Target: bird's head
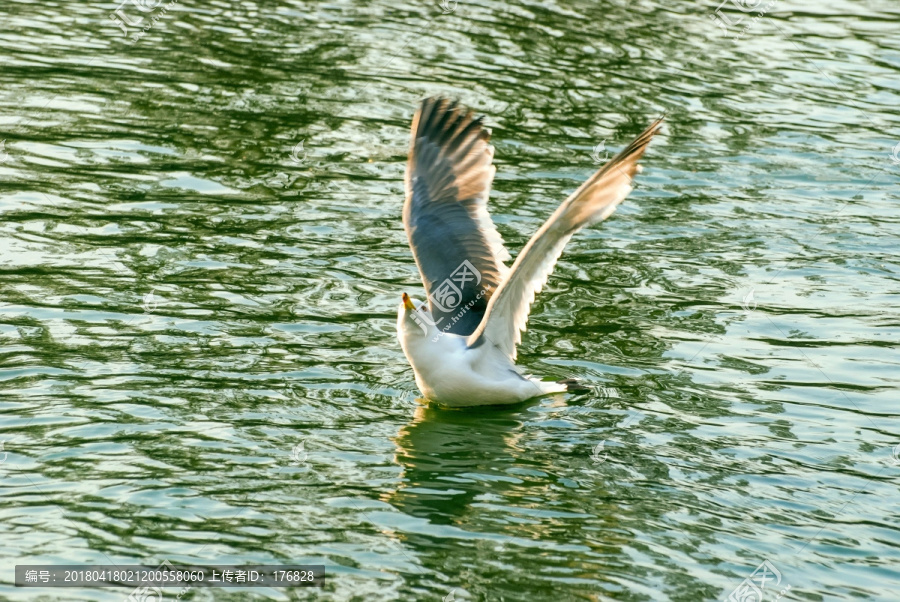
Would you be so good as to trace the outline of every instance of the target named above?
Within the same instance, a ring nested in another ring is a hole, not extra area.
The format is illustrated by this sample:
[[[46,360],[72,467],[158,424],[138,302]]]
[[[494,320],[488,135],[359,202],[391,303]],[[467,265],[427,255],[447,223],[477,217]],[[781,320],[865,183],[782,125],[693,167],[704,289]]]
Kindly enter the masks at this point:
[[[408,294],[403,293],[401,302],[398,311],[398,333],[401,338],[420,337],[424,337],[436,330],[435,324],[431,312],[427,310],[426,303],[410,298]]]

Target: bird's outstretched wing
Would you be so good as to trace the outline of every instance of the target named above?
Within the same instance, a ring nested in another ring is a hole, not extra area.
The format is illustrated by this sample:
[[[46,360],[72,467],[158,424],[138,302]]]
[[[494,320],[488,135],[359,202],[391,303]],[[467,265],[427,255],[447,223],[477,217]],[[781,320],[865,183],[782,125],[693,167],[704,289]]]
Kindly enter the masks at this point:
[[[594,174],[565,201],[532,237],[517,257],[509,273],[489,302],[484,319],[477,330],[467,338],[469,346],[476,346],[486,341],[494,344],[512,360],[516,358],[516,346],[521,340],[521,334],[525,329],[531,304],[546,282],[566,244],[574,233],[582,227],[607,219],[632,190],[632,178],[640,169],[638,163],[653,136],[660,130],[663,119],[659,118],[638,137]]]
[[[471,335],[482,320],[489,301],[509,269],[502,263],[510,258],[488,213],[486,205],[495,170],[492,164],[493,149],[489,144],[490,133],[471,112],[443,98],[430,98],[423,101],[413,120],[411,144],[405,179],[406,193],[403,220],[412,250],[428,295],[429,307],[439,329],[463,336]]]

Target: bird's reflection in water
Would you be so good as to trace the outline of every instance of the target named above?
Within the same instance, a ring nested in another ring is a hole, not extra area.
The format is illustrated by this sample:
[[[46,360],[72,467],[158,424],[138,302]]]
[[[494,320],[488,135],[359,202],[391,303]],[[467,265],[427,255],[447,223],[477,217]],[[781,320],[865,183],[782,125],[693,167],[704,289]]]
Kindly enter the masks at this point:
[[[516,463],[521,452],[519,444],[529,408],[553,402],[545,398],[511,406],[470,408],[465,410],[448,410],[422,405],[416,408],[412,421],[400,430],[394,440],[397,447],[395,461],[404,469],[399,486],[384,500],[402,512],[438,524],[455,524],[468,513],[474,500],[487,494],[502,496],[505,490],[516,486],[519,480],[508,473],[508,469]]]
[[[395,460],[403,470],[396,487],[380,498],[411,520],[398,519],[405,552],[427,567],[440,572],[457,571],[457,586],[469,592],[497,591],[498,573],[482,573],[486,566],[507,566],[510,560],[524,554],[540,558],[540,571],[552,566],[557,572],[608,582],[609,591],[618,591],[619,559],[632,544],[634,530],[620,518],[630,513],[618,500],[633,492],[633,486],[616,480],[629,474],[629,467],[610,458],[595,464],[585,448],[582,456],[562,455],[559,447],[537,444],[533,437],[541,437],[548,421],[559,422],[556,410],[565,408],[572,398],[561,394],[512,406],[450,410],[424,406],[417,408],[410,423],[400,429],[395,438]],[[642,520],[657,521],[672,506],[655,500],[640,500]],[[504,586],[514,593],[521,584],[521,574]],[[594,593],[584,590],[582,599],[597,599]],[[451,557],[445,553],[452,545],[455,552]]]

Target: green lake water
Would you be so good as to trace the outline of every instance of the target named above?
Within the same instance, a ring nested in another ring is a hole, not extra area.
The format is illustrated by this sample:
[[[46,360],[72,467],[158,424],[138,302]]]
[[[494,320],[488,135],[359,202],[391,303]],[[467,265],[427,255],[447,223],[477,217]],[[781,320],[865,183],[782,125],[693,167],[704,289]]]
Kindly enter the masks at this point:
[[[322,564],[326,585],[320,589],[194,589],[181,600],[446,600],[565,601],[724,600],[762,565],[764,600],[900,600],[900,80],[900,6],[893,0],[739,2],[717,3],[648,0],[471,2],[135,0],[113,19],[118,3],[5,0],[0,7],[0,471],[0,600],[122,601],[129,589],[18,589],[12,586],[15,564]],[[423,294],[400,220],[409,123],[419,98],[448,94],[488,116],[498,169],[489,207],[512,255],[596,166],[667,110],[666,131],[652,143],[634,192],[612,218],[575,236],[534,308],[518,359],[526,372],[554,380],[574,376],[595,387],[592,393],[549,397],[510,408],[449,411],[423,406],[394,332],[400,293]]]

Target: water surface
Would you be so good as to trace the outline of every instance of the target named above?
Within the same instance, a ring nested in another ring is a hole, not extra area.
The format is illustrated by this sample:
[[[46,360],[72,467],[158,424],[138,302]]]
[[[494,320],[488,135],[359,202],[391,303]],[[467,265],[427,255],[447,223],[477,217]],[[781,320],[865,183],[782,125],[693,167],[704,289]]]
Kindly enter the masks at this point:
[[[766,584],[765,599],[824,600],[895,600],[900,587],[900,408],[900,263],[897,258],[900,120],[900,9],[888,0],[837,1],[820,7],[779,0],[759,19],[726,8],[732,27],[725,36],[711,18],[717,6],[691,2],[445,2],[349,2],[164,1],[147,13],[124,7],[152,27],[133,44],[110,16],[115,4],[10,0],[0,7],[0,314],[0,598],[12,600],[123,600],[126,590],[17,590],[10,585],[16,563],[321,563],[329,568],[325,590],[194,590],[182,600],[437,600],[680,600],[723,600],[766,560],[780,579]],[[607,223],[576,235],[535,307],[518,359],[526,371],[552,379],[576,376],[595,386],[593,394],[550,397],[503,410],[444,411],[422,406],[393,329],[401,292],[422,292],[400,222],[409,122],[418,99],[439,92],[459,99],[489,116],[498,171],[490,209],[513,255],[569,193],[595,169],[591,154],[617,151],[662,111],[669,111],[666,132],[653,143],[634,194]]]

